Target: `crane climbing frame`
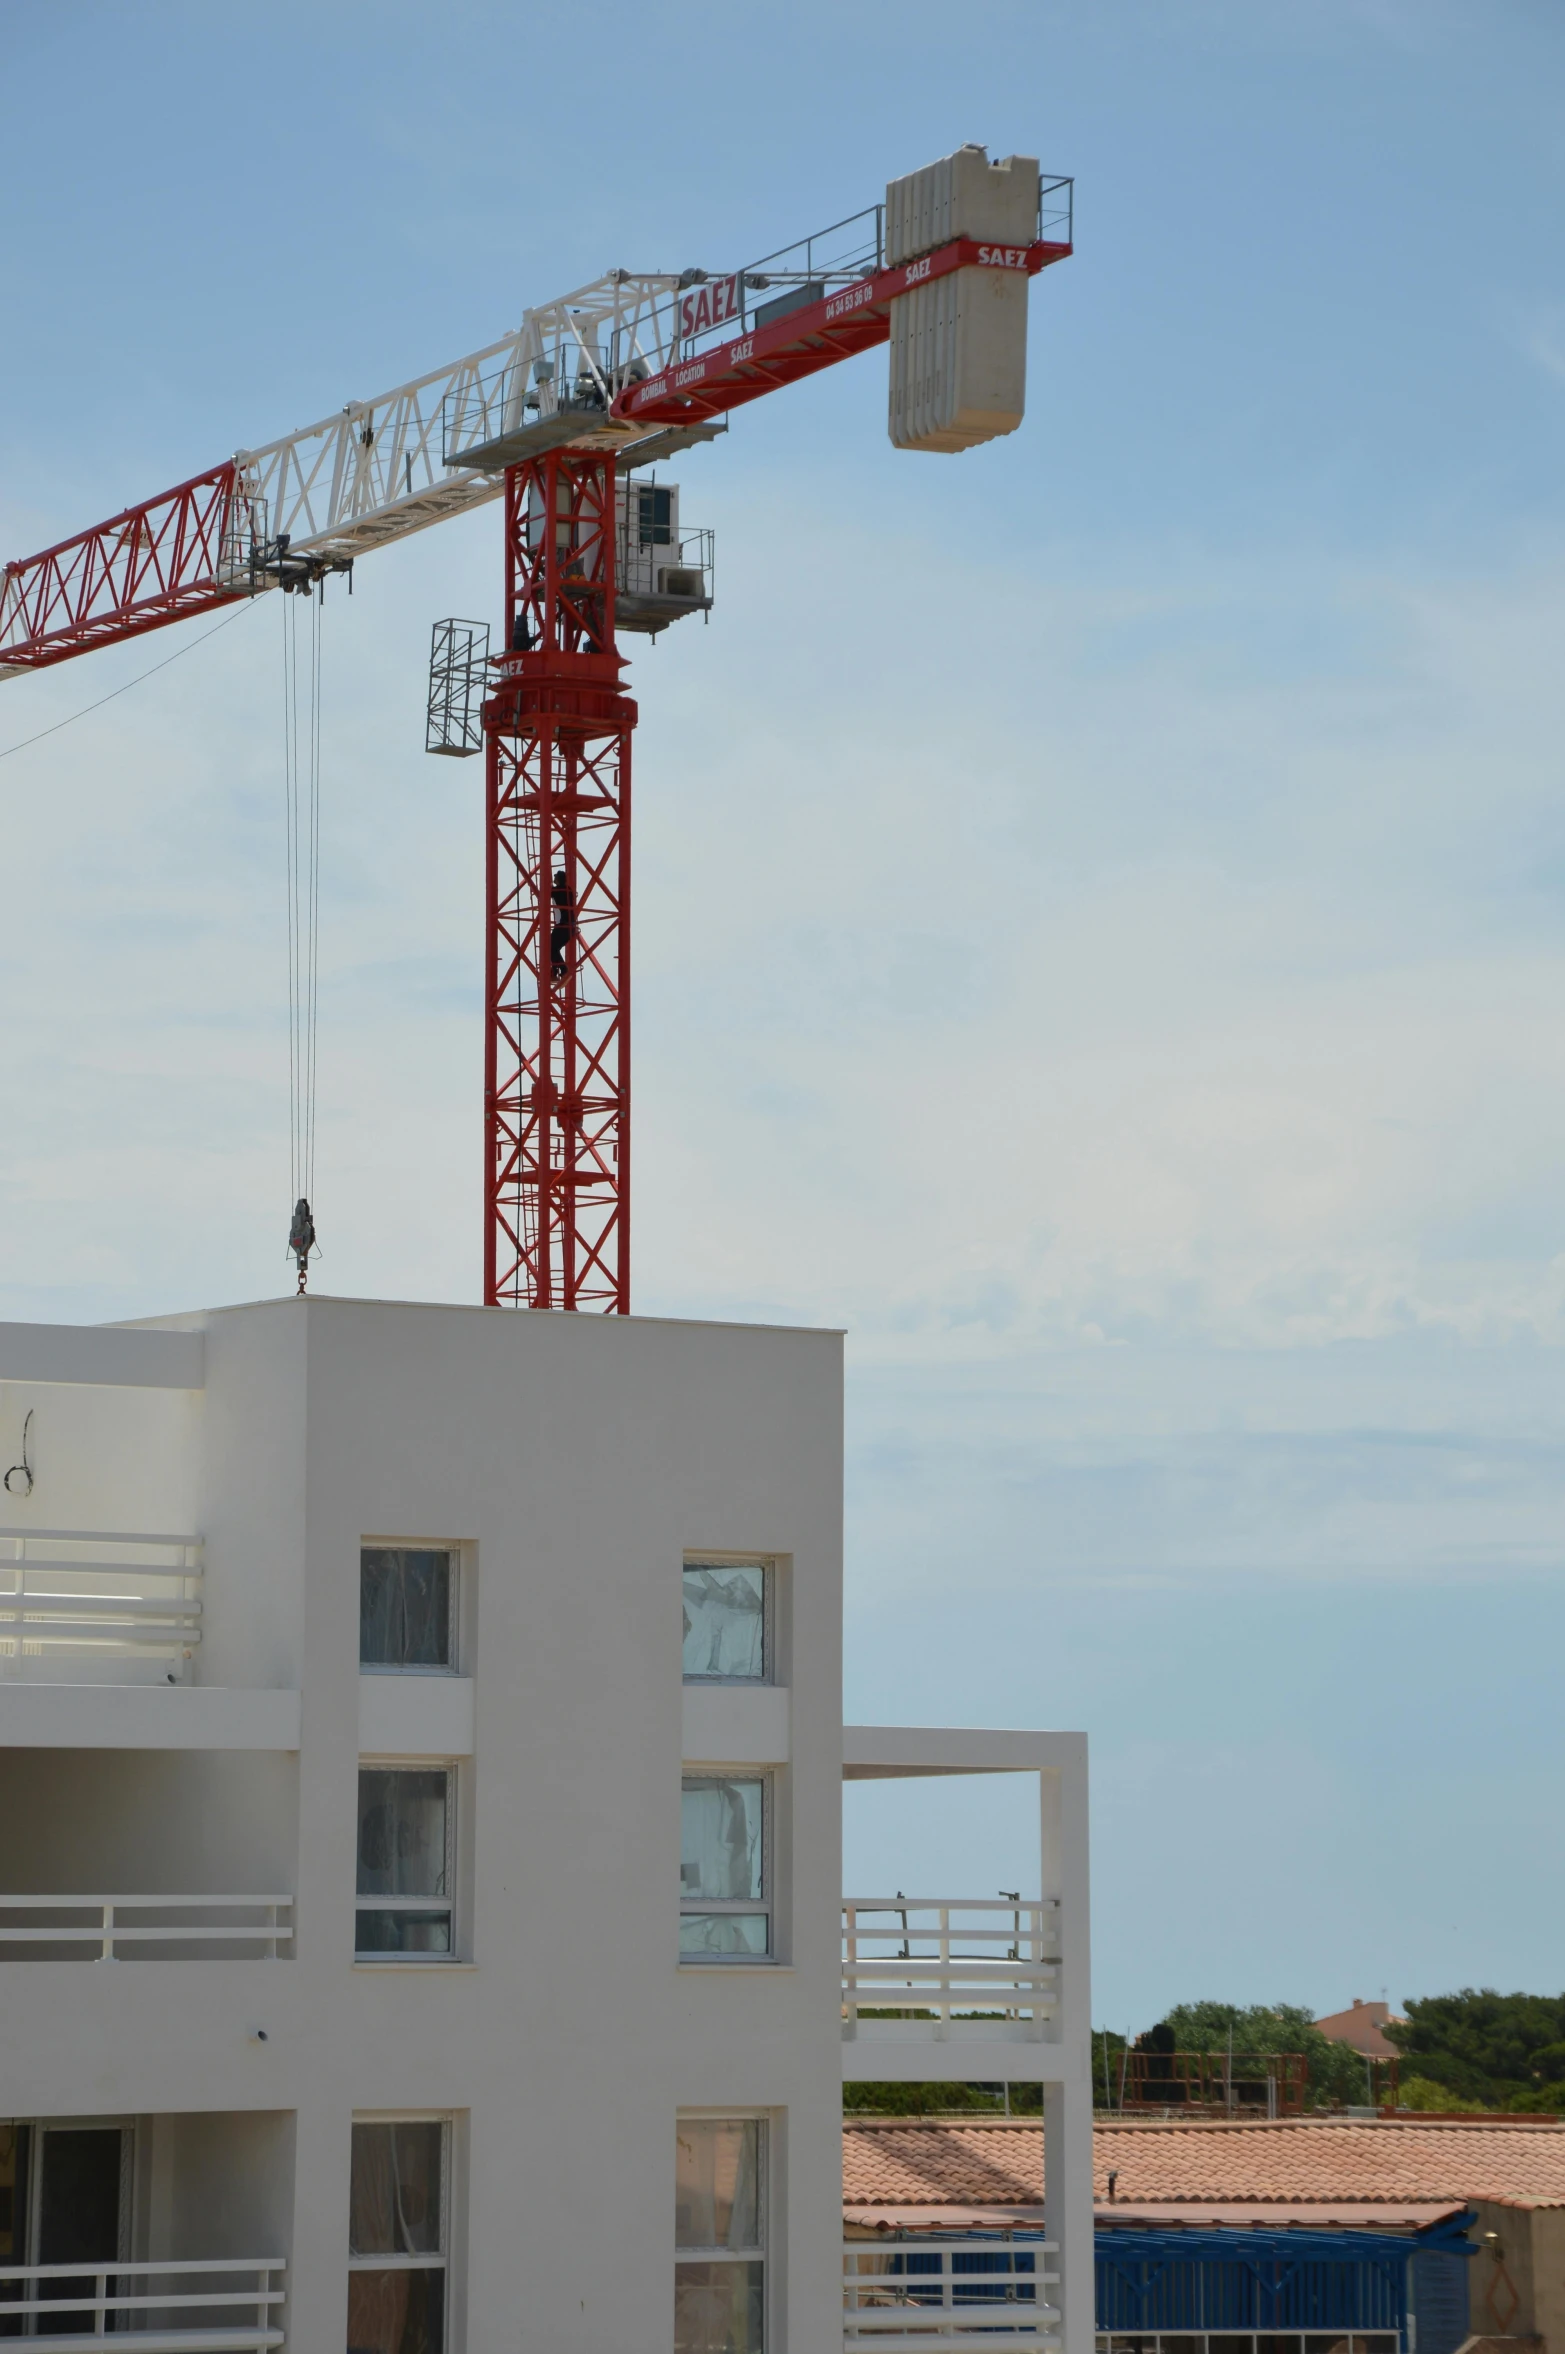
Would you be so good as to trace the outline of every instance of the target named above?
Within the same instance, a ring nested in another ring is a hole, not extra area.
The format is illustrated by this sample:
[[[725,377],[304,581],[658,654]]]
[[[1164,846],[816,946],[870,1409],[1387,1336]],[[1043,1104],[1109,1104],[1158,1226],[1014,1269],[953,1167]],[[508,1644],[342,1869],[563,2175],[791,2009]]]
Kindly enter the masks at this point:
[[[629,749],[636,716],[615,640],[616,476],[718,436],[732,410],[884,342],[892,342],[892,434],[904,447],[969,447],[1019,423],[1026,280],[1072,252],[1072,182],[970,147],[888,188],[888,201],[728,273],[614,271],[524,316],[519,330],[452,364],[219,465],[21,562],[0,575],[0,681],[272,589],[309,590],[371,550],[503,497],[506,622],[481,712],[486,771],[486,1049],[484,1294],[486,1302],[624,1312],[629,1308]]]

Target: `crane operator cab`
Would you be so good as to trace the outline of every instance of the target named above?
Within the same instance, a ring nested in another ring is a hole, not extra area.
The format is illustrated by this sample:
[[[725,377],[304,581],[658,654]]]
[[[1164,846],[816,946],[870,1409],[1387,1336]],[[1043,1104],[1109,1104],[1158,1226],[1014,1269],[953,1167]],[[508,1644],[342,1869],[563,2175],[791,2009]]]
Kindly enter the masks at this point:
[[[646,479],[621,474],[616,486],[617,561],[616,624],[619,629],[654,635],[676,620],[692,612],[708,613],[712,603],[713,550],[711,530],[681,527],[679,485],[658,480],[654,471]]]

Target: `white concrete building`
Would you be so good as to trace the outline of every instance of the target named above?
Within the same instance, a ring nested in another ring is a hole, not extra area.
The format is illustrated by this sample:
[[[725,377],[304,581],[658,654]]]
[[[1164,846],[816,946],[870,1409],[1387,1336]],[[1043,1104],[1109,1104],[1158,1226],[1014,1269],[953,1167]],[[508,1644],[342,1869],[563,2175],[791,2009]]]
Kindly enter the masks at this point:
[[[841,1710],[841,1385],[839,1336],[825,1332],[292,1298],[116,1329],[0,1325],[0,1681],[0,2334],[202,2352],[286,2345],[302,2354],[805,2354],[954,2342],[963,2306],[894,2307],[863,2281],[845,2291],[839,2138],[843,2076],[1043,2081],[1053,2285],[983,2311],[983,2343],[1092,2349],[1085,1747],[1079,1735],[843,1727]],[[1041,1851],[1013,1869],[1038,1900],[951,1910],[970,1890],[840,1899],[842,1777],[1035,1772]]]

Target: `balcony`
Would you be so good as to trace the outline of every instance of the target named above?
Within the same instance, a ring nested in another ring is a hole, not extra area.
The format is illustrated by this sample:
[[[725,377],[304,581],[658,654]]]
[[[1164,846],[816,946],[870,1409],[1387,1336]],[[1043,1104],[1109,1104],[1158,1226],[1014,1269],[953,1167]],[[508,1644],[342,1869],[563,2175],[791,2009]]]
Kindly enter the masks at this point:
[[[939,1900],[898,1896],[890,1899],[845,1900],[842,1910],[842,2031],[845,2040],[896,2044],[1040,2042],[1058,2011],[1060,1972],[1059,1900]]]
[[[0,1849],[0,1966],[97,1960],[152,1963],[165,1960],[265,1961],[294,1954],[294,1883],[298,1841],[298,1770],[293,1753],[47,1747],[0,1744],[0,1819],[8,1828]],[[111,1695],[92,1686],[83,1697],[99,1709]],[[74,1698],[62,1685],[55,1698]]]
[[[202,1540],[196,1536],[41,1530],[0,1536],[0,1679],[50,1682],[189,1683],[202,1632]]]
[[[237,1958],[274,1958],[293,1949],[292,1897],[281,1895],[33,1895],[0,1892],[0,1961]]]
[[[1040,2290],[1059,2285],[1059,2272],[1044,2267],[1044,2258],[1058,2254],[1054,2243],[1034,2240],[1019,2244],[994,2237],[886,2242],[849,2241],[844,2247],[844,2349],[875,2349],[877,2354],[917,2354],[920,2349],[959,2346],[972,2349],[1026,2347],[1038,2354],[1059,2354],[1061,2309],[1040,2300]]]
[[[281,2321],[284,2266],[282,2259],[207,2259],[190,2261],[120,2262],[96,2270],[66,2263],[0,2268],[0,2337],[45,2335],[53,2354],[103,2348],[107,2340],[145,2354],[258,2354],[286,2343]]]

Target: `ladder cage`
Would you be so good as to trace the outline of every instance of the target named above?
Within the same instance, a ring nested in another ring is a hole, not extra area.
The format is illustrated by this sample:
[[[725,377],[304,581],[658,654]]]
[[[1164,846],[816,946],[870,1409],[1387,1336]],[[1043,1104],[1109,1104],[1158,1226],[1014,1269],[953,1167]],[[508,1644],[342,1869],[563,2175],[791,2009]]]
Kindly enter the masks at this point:
[[[473,756],[483,750],[482,708],[487,690],[490,633],[488,623],[449,618],[433,625],[426,727],[426,752],[455,757]]]

